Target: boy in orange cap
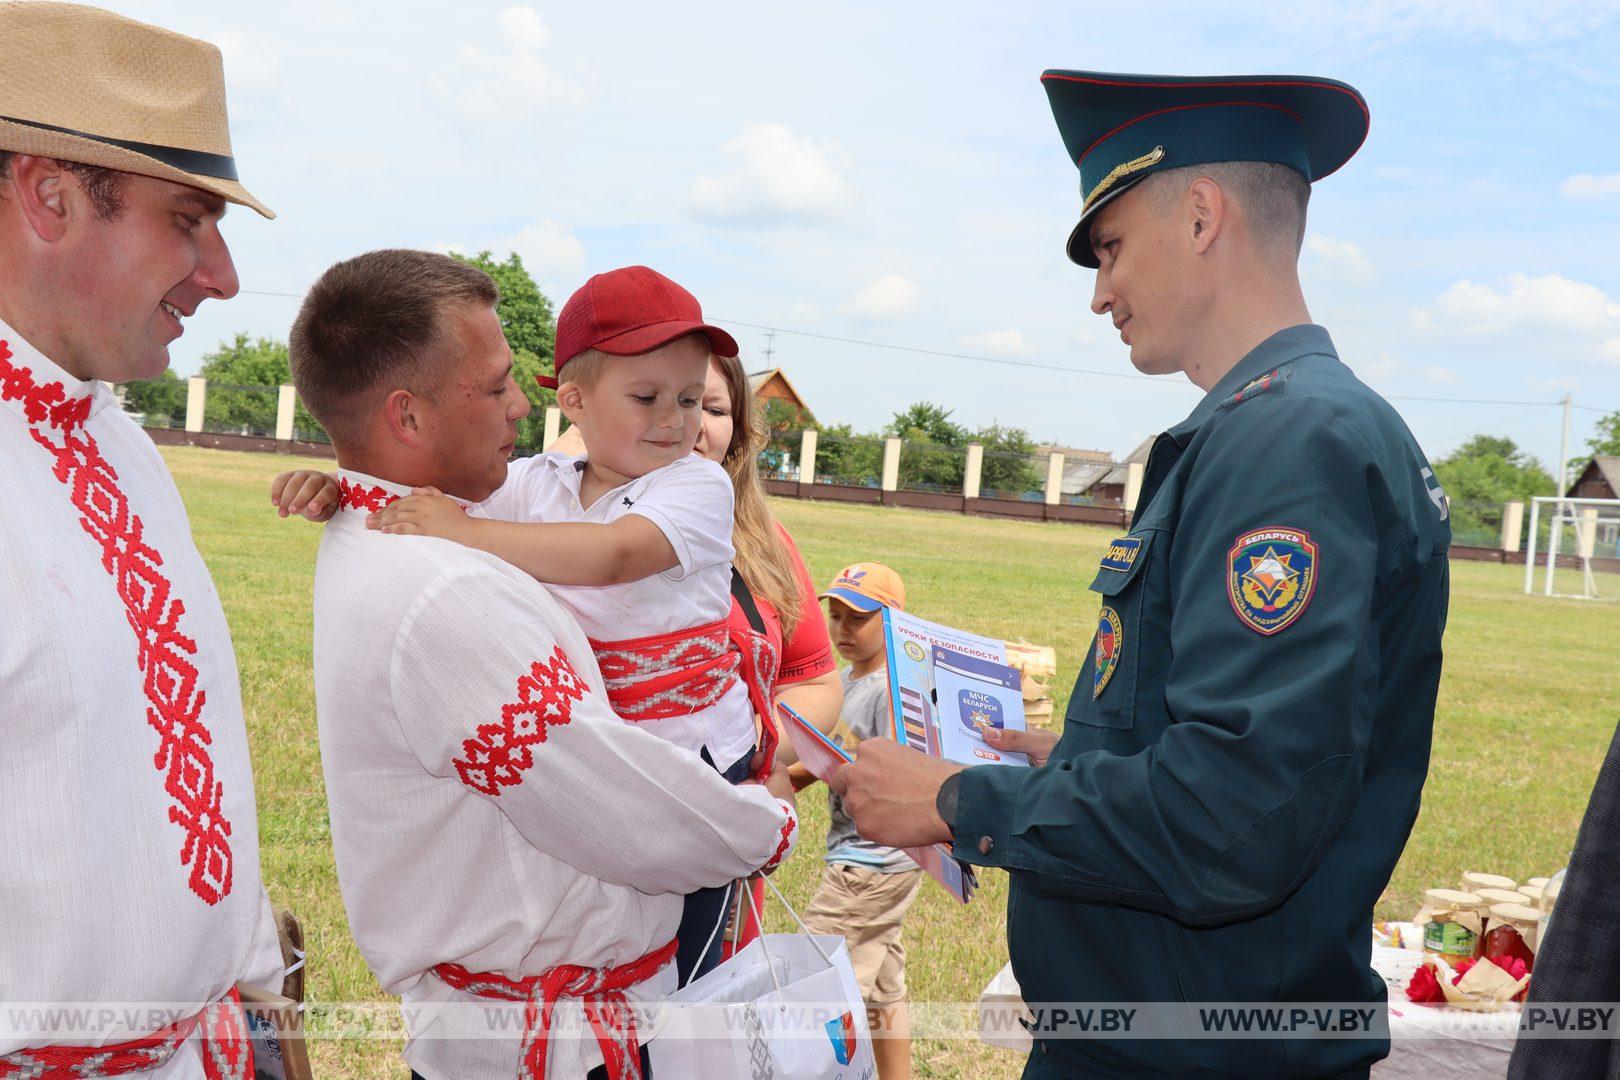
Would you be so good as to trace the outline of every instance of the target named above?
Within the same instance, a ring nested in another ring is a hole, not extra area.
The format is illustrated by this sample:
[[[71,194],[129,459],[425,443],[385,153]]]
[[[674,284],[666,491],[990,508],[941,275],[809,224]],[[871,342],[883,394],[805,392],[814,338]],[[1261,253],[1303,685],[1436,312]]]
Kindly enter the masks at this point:
[[[804,918],[812,932],[844,936],[867,1009],[880,1080],[909,1077],[911,1061],[902,924],[920,884],[922,872],[903,851],[861,839],[843,808],[841,797],[829,790],[829,826],[823,876]],[[839,719],[850,749],[861,739],[893,736],[889,698],[882,608],[905,609],[905,586],[899,574],[883,563],[867,562],[846,566],[820,596],[827,602],[829,631],[836,649],[850,665],[839,673],[845,696]]]

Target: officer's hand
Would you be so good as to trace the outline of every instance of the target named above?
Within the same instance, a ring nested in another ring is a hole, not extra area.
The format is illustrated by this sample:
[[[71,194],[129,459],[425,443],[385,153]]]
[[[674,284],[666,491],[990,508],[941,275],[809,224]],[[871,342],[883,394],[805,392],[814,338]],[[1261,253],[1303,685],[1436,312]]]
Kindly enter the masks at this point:
[[[1055,733],[1040,728],[1023,731],[1007,729],[987,728],[982,731],[984,740],[991,748],[1003,751],[1025,753],[1028,757],[1032,767],[1044,766],[1060,737]]]
[[[843,797],[843,806],[861,836],[873,842],[896,847],[918,847],[951,840],[951,831],[937,812],[935,798],[944,779],[965,767],[939,760],[883,737],[862,740],[855,762],[842,766],[832,777],[829,785]]]

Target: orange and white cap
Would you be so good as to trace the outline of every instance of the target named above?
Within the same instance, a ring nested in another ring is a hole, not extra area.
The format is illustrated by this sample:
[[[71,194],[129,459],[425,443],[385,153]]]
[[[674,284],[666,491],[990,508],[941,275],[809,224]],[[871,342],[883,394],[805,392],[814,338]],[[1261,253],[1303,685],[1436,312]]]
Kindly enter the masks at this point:
[[[873,562],[851,564],[842,570],[827,589],[819,597],[836,599],[857,611],[872,612],[886,606],[904,611],[905,601],[905,587],[898,573],[884,564]]]

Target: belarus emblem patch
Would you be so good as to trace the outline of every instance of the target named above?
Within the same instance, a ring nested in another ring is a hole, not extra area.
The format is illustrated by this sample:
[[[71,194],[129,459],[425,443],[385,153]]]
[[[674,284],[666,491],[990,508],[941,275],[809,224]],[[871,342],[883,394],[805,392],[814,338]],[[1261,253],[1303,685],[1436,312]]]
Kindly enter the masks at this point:
[[[1116,669],[1125,644],[1121,619],[1112,607],[1104,605],[1100,610],[1098,630],[1096,635],[1094,657],[1094,700],[1100,696],[1108,684]]]
[[[1285,527],[1268,527],[1240,535],[1229,553],[1228,588],[1231,605],[1242,622],[1262,635],[1273,635],[1290,625],[1303,613],[1313,594],[1317,579],[1318,549],[1307,532]]]

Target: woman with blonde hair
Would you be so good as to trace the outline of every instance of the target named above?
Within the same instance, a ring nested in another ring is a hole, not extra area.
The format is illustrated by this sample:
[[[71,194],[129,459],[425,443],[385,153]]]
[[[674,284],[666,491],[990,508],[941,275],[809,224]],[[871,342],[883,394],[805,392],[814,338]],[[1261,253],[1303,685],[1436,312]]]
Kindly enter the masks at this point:
[[[758,455],[768,442],[761,411],[740,358],[712,356],[702,404],[703,424],[694,452],[722,464],[732,479],[735,493],[732,621],[739,629],[745,624],[768,647],[776,662],[773,696],[828,733],[837,723],[843,698],[832,647],[813,580],[791,536],[769,510],[758,467]],[[725,946],[698,966],[700,973],[760,932],[757,923],[741,904],[731,905],[740,930],[728,932]],[[785,737],[779,747],[779,760],[790,764],[794,758]],[[759,881],[755,883],[755,910],[763,899]]]

